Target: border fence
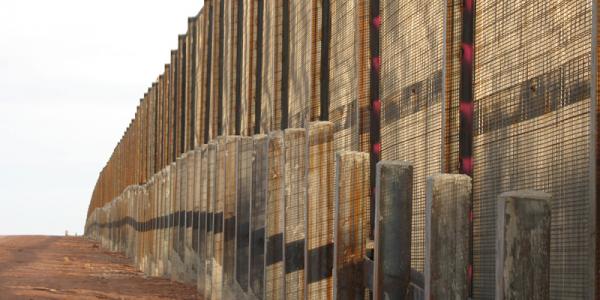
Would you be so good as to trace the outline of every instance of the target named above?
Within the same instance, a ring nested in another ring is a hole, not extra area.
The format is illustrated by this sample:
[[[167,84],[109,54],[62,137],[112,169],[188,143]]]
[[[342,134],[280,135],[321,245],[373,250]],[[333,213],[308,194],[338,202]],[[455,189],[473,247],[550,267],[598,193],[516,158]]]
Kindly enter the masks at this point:
[[[202,10],[188,21],[188,33],[179,36],[178,49],[171,52],[171,60],[141,99],[137,111],[98,178],[88,209],[85,236],[99,241],[105,249],[125,252],[145,273],[195,285],[206,299],[410,299],[460,297],[491,300],[496,296],[548,299],[600,299],[600,248],[596,246],[600,228],[597,220],[598,158],[598,0],[507,1],[489,0],[402,1],[394,0],[205,0]],[[511,257],[531,256],[527,269],[542,270],[526,274]]]

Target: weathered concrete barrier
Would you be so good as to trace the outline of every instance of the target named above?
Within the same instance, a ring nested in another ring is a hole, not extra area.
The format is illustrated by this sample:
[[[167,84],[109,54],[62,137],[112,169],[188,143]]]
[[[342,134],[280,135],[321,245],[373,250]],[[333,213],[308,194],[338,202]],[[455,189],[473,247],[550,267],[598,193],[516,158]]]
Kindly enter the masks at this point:
[[[470,225],[469,216],[472,199],[472,189],[471,178],[465,175],[445,174],[440,174],[428,177],[426,192],[426,226],[425,249],[425,299],[465,299],[469,298],[468,283],[468,271],[470,248]]]
[[[335,166],[335,206],[333,284],[333,299],[365,299],[366,291],[366,276],[363,265],[366,254],[366,244],[369,237],[370,225],[370,159],[368,153],[352,152],[337,152]]]
[[[204,295],[207,299],[212,297],[212,289],[214,253],[215,222],[216,196],[217,184],[216,180],[217,168],[217,161],[218,145],[216,141],[208,143],[207,154],[208,167],[207,171],[208,175],[207,182],[207,219],[206,223],[207,228],[205,249],[206,261],[205,259],[206,279],[204,285]]]
[[[543,192],[527,190],[503,193],[498,197],[497,212],[496,245],[496,299],[550,299],[549,281],[550,273],[551,208],[550,206],[551,196]]]
[[[183,245],[185,236],[183,227],[184,217],[182,217],[182,203],[185,196],[186,188],[184,184],[186,176],[185,175],[185,160],[183,155],[176,159],[175,170],[175,196],[172,203],[173,207],[172,208],[174,215],[173,242],[170,260],[171,280],[175,281],[182,282],[184,278],[184,271],[185,267],[184,260]]]
[[[397,161],[382,161],[377,164],[376,175],[375,250],[374,280],[373,284],[374,294],[374,299],[405,299],[410,281],[411,265],[411,240],[413,167],[410,163]]]
[[[284,299],[284,272],[283,251],[284,241],[283,237],[284,225],[284,197],[285,193],[284,184],[284,148],[283,133],[279,131],[275,131],[269,135],[268,154],[268,194],[266,204],[266,212],[265,233],[266,237],[265,252],[265,299]]]
[[[236,179],[237,183],[236,187],[237,199],[235,218],[236,222],[235,245],[235,266],[234,271],[235,275],[233,288],[238,300],[242,298],[248,293],[249,277],[250,249],[250,220],[251,216],[252,188],[253,163],[254,153],[254,143],[253,138],[246,137],[242,137],[239,144],[236,172]]]
[[[328,299],[332,297],[333,289],[332,272],[333,268],[334,204],[334,167],[333,122],[314,122],[309,124],[308,153],[308,180],[306,202],[306,251],[305,255],[306,259],[306,298],[311,299]]]
[[[170,166],[170,191],[171,189],[170,197],[167,204],[168,211],[170,220],[168,232],[168,240],[169,238],[168,246],[167,261],[168,265],[167,268],[169,277],[173,278],[173,262],[175,254],[175,250],[177,229],[177,222],[176,199],[179,194],[177,187],[177,182],[178,172],[176,163],[172,163]]]
[[[193,227],[194,219],[194,204],[196,196],[196,191],[194,179],[195,177],[195,169],[200,167],[198,166],[196,160],[196,155],[195,151],[190,151],[186,157],[185,172],[186,197],[183,201],[182,205],[182,209],[185,220],[183,223],[184,233],[184,263],[185,265],[183,281],[189,284],[196,284],[197,280],[197,275],[196,252],[193,245],[194,239],[193,235],[194,231]]]
[[[285,180],[284,215],[284,232],[283,236],[285,245],[283,254],[285,270],[285,299],[303,299],[305,295],[305,253],[306,213],[305,215],[308,162],[307,155],[307,134],[305,129],[286,129],[284,133],[284,139],[285,167],[284,176]]]
[[[209,176],[208,172],[209,168],[208,149],[208,145],[203,145],[199,152],[200,158],[200,168],[197,169],[198,174],[196,179],[199,190],[198,200],[199,202],[199,207],[197,247],[198,255],[198,266],[197,289],[202,295],[206,295],[206,287],[207,269],[206,265],[207,255],[208,218],[209,204],[209,192],[208,188]]]
[[[235,280],[236,242],[236,213],[238,177],[239,157],[241,142],[240,136],[227,136],[225,139],[225,164],[224,191],[225,193],[223,213],[223,295],[224,299],[232,299],[235,295],[232,290]]]
[[[252,160],[252,194],[250,206],[250,236],[249,241],[250,245],[249,278],[249,282],[248,295],[250,299],[264,299],[265,267],[265,244],[266,206],[269,184],[269,137],[266,135],[256,135],[253,142],[254,148],[254,154]]]
[[[227,188],[226,169],[227,156],[226,155],[226,140],[223,136],[217,139],[216,162],[216,171],[215,182],[216,186],[215,191],[215,201],[213,222],[214,224],[212,272],[212,278],[211,299],[217,300],[222,299],[223,286],[224,246],[224,220],[225,198],[225,193]]]

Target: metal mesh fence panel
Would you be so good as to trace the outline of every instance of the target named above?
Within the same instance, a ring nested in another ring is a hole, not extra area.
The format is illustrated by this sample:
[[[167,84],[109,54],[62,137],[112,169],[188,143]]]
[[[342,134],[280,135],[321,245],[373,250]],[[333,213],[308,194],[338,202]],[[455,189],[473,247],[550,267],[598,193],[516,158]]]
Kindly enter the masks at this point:
[[[304,254],[305,244],[306,216],[305,212],[307,180],[307,138],[305,129],[287,129],[284,131],[285,173],[284,171],[285,182],[284,213],[285,225],[283,237],[284,241],[285,285],[285,299],[300,299],[304,298],[305,272],[305,259]]]
[[[283,251],[284,239],[283,241],[284,219],[284,195],[285,191],[284,186],[284,152],[283,133],[280,131],[274,131],[269,135],[268,156],[268,190],[266,208],[266,212],[265,233],[266,237],[265,262],[265,299],[284,299],[284,274]]]
[[[252,165],[254,146],[252,138],[241,138],[239,149],[239,159],[237,169],[237,194],[236,217],[236,250],[235,279],[245,293],[248,291],[249,275],[249,257],[250,221],[252,190]]]
[[[366,252],[366,244],[369,237],[370,225],[370,165],[369,154],[365,153],[341,151],[336,153],[335,174],[335,230],[334,238],[333,299],[365,299],[367,292],[365,284],[366,280],[363,263]]]
[[[301,128],[305,126],[310,117],[311,91],[311,85],[312,81],[311,74],[311,65],[312,33],[313,15],[312,10],[312,6],[305,2],[297,1],[290,1],[289,6],[290,15],[289,20],[290,31],[289,62],[289,128]]]
[[[334,142],[336,151],[351,150],[370,151],[369,140],[370,108],[369,89],[370,81],[369,26],[370,22],[369,13],[369,5],[368,1],[344,0],[335,0],[330,3],[331,34],[329,46],[329,78],[328,82],[329,92],[329,120],[335,124]]]
[[[210,3],[212,15],[211,30],[212,35],[211,38],[212,45],[211,46],[211,58],[210,83],[209,118],[208,139],[211,140],[217,138],[219,125],[218,127],[219,102],[220,104],[219,93],[222,73],[220,72],[222,67],[222,61],[221,57],[222,49],[221,32],[223,27],[222,25],[221,2],[224,0],[211,0]]]
[[[262,52],[263,56],[262,67],[262,95],[261,102],[262,106],[261,111],[261,132],[266,133],[281,128],[281,112],[282,48],[282,42],[283,0],[272,0],[270,1],[264,1],[263,33],[263,47]]]
[[[195,74],[194,90],[195,102],[194,112],[195,119],[194,123],[195,127],[194,131],[195,135],[195,146],[198,147],[204,143],[205,143],[204,133],[205,119],[205,112],[206,106],[204,100],[205,99],[206,65],[208,45],[208,39],[206,35],[208,34],[207,25],[207,21],[208,9],[202,8],[197,17],[196,26],[196,36],[197,46],[191,51],[195,51],[195,65],[193,66]]]
[[[253,137],[254,141],[254,151],[252,165],[252,194],[250,208],[250,249],[249,294],[259,299],[264,299],[265,243],[265,214],[268,186],[268,174],[269,140],[267,135],[257,135]]]
[[[447,0],[446,17],[446,25],[445,40],[446,46],[445,77],[441,80],[444,80],[445,97],[444,104],[444,139],[443,150],[444,150],[442,162],[443,166],[443,172],[448,173],[459,173],[459,132],[460,120],[459,116],[460,112],[460,94],[461,66],[460,62],[462,47],[461,40],[461,36],[463,21],[461,17],[462,7],[462,0]]]
[[[590,214],[591,204],[590,167],[592,163],[590,147],[591,143],[590,112],[592,107],[591,84],[592,3],[588,1],[521,1],[510,3],[483,0],[478,2],[476,13],[476,41],[474,139],[474,295],[477,299],[493,299],[494,294],[496,198],[500,193],[512,190],[535,189],[552,194],[552,217],[550,265],[550,299],[576,299],[589,298],[588,292],[593,286],[590,269],[592,242],[589,235],[593,221]]]
[[[241,113],[240,120],[240,134],[249,136],[254,133],[254,107],[256,92],[255,88],[258,78],[256,77],[257,57],[257,34],[259,34],[257,30],[258,21],[257,12],[258,0],[252,0],[250,1],[244,1],[243,8],[243,21],[244,23],[242,33],[243,37],[242,70],[243,74],[241,77],[241,105],[240,109]]]
[[[333,123],[329,122],[314,122],[309,125],[308,182],[306,204],[306,276],[306,299],[330,299],[332,295],[333,241],[333,229],[334,207],[333,190],[334,164]]]
[[[358,82],[357,78],[358,62],[357,52],[359,48],[357,37],[358,7],[356,0],[333,0],[331,4],[331,29],[330,54],[330,76],[333,80],[329,83],[330,105],[329,120],[335,124],[334,142],[336,151],[347,150],[358,150],[358,98]]]
[[[306,29],[311,30],[310,41],[310,76],[311,80],[310,91],[309,113],[307,121],[316,121],[320,120],[321,113],[321,72],[322,68],[321,64],[322,48],[323,39],[327,37],[323,37],[323,20],[322,16],[323,12],[323,0],[311,0],[311,27]],[[303,127],[307,128],[308,124],[304,123]],[[308,3],[302,3],[307,6],[308,6]]]
[[[383,0],[381,3],[383,12],[383,19],[381,43],[382,59],[381,81],[382,105],[382,159],[387,160],[406,160],[414,163],[414,171],[411,258],[411,267],[422,273],[424,265],[425,182],[427,176],[441,171],[442,115],[442,71],[444,59],[444,35],[445,1],[412,2]]]
[[[235,134],[236,102],[236,91],[237,69],[236,63],[237,49],[237,7],[238,1],[224,1],[223,22],[223,54],[222,92],[222,105],[223,109],[222,114],[222,135],[231,135]]]

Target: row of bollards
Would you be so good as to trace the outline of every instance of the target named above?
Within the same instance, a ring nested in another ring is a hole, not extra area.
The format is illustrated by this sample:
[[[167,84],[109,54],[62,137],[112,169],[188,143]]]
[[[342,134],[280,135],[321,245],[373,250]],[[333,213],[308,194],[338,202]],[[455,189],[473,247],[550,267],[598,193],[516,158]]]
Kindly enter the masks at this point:
[[[197,150],[186,153],[142,186],[132,186],[106,206],[93,212],[86,227],[86,236],[102,241],[102,246],[114,251],[121,251],[132,257],[139,268],[148,274],[197,285],[199,292],[207,299],[364,299],[372,294],[375,299],[467,299],[470,295],[472,243],[472,185],[470,176],[441,174],[427,178],[425,226],[425,266],[423,274],[411,268],[411,239],[413,231],[413,167],[410,162],[384,161],[377,163],[375,197],[375,224],[370,223],[371,208],[370,163],[368,154],[355,152],[334,153],[332,124],[328,122],[311,123],[309,130],[293,129],[250,137],[231,136],[221,137]],[[498,197],[496,282],[498,299],[546,299],[549,294],[550,196],[541,192],[520,191],[502,194]]]
[[[501,194],[498,198],[496,235],[496,299],[549,299],[550,226],[551,220],[550,195],[537,191],[516,191]],[[424,291],[423,299],[469,299],[470,266],[472,185],[470,176],[449,174],[440,174],[428,177],[426,195],[426,222],[424,283],[421,287]],[[410,278],[415,275],[410,262],[412,194],[412,165],[407,162],[381,161],[377,167],[374,279],[373,287],[374,299],[421,299],[415,290],[420,284],[413,284],[421,280]]]

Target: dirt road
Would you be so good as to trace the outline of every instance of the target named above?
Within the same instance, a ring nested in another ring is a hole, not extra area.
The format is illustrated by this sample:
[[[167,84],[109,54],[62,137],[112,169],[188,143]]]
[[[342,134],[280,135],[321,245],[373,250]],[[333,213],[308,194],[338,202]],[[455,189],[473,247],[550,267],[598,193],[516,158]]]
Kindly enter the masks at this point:
[[[131,264],[131,260],[120,254],[108,252],[99,248],[97,243],[80,238],[70,237],[18,236],[0,237],[0,299],[159,299],[201,299],[196,293],[195,287],[171,282],[167,279],[157,278],[147,278],[141,273],[136,271]]]

